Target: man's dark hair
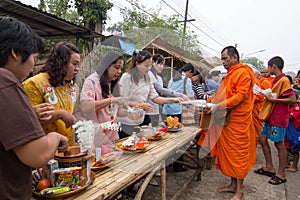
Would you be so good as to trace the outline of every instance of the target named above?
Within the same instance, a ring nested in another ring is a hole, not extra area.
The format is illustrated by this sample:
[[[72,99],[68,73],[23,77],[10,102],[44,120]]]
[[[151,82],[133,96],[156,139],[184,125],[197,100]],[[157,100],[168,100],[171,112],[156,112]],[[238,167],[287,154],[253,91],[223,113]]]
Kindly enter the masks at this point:
[[[220,71],[212,71],[211,74],[211,76],[218,76],[220,73]]]
[[[224,48],[221,52],[222,54],[226,49],[228,54],[231,58],[232,57],[236,54],[237,56],[238,62],[240,58],[239,54],[237,50],[234,46],[228,46]]]
[[[299,77],[300,71],[299,69],[296,76],[297,77]]]
[[[183,77],[181,76],[182,72],[192,71],[190,72],[193,73],[194,73],[195,69],[195,68],[192,64],[188,63],[186,64],[181,68],[178,70],[178,73],[175,73],[173,77],[173,81],[177,81],[181,79]]]
[[[12,49],[17,53],[19,53],[22,57],[23,64],[28,58],[32,54],[37,53],[42,51],[45,45],[42,38],[35,33],[29,26],[11,17],[7,17],[1,16],[0,19],[0,67],[4,67],[8,61],[8,57]]]
[[[277,66],[280,70],[282,70],[284,66],[284,62],[282,58],[278,56],[276,56],[272,58],[268,61],[268,66],[272,66],[273,64]]]

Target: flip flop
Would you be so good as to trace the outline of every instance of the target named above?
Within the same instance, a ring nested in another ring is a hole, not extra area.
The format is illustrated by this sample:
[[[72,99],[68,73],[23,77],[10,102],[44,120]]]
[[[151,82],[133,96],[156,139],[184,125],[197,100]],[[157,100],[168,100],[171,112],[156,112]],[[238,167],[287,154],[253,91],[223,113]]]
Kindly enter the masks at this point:
[[[262,166],[261,168],[259,168],[253,171],[257,174],[262,175],[264,175],[270,177],[276,176],[274,175],[277,173],[273,172],[269,172],[264,170]]]
[[[275,175],[276,176],[274,176],[267,182],[273,185],[278,185],[284,183],[288,182],[287,181],[287,179],[285,178],[283,179]]]

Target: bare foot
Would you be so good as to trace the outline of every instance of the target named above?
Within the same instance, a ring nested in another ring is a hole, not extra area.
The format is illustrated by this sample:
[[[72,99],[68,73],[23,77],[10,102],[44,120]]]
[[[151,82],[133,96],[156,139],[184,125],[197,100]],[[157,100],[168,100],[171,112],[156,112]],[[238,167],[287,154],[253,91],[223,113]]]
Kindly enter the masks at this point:
[[[244,200],[244,193],[242,192],[236,192],[234,196],[229,199],[231,200]]]
[[[287,169],[288,172],[297,172],[298,170],[298,168],[289,167],[291,168]]]
[[[222,193],[228,192],[231,193],[235,193],[236,192],[236,188],[233,186],[230,185],[226,187],[221,187],[217,189],[217,192]]]

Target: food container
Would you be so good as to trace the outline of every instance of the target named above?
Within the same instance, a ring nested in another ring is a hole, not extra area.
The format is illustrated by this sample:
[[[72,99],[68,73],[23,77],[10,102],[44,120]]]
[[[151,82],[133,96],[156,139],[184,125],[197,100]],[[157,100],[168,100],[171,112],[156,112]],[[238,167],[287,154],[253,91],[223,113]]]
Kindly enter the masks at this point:
[[[132,120],[136,120],[140,119],[144,116],[144,112],[142,108],[132,107],[134,108],[130,108],[127,110],[128,118]]]
[[[87,174],[87,161],[91,159],[93,155],[88,155],[87,152],[81,152],[79,146],[70,146],[68,150],[70,151],[70,155],[66,156],[65,157],[64,153],[58,152],[55,154],[55,160],[57,160],[59,165],[59,168],[80,167],[81,167],[80,173],[79,177],[80,175],[79,185],[85,185],[84,181],[85,182],[88,179]]]
[[[80,151],[80,147],[78,146],[72,146],[68,149],[70,153],[70,155],[69,156],[65,156],[63,152],[57,152],[55,155],[55,160],[57,160],[60,168],[64,168],[77,166],[78,167],[86,165],[86,161],[92,156],[88,155],[87,156],[87,152],[81,153]]]

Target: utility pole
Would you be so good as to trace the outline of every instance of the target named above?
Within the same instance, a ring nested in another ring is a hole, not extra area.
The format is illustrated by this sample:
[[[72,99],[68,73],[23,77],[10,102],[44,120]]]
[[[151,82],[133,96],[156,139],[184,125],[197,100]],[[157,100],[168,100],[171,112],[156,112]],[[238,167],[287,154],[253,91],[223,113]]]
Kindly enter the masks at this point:
[[[186,6],[184,20],[183,35],[184,38],[186,31],[186,29],[187,18],[188,12],[188,8],[189,0],[186,0]]]
[[[186,26],[187,22],[195,21],[195,19],[191,19],[189,20],[187,19],[188,15],[188,8],[189,0],[186,0],[186,6],[184,20],[183,34],[182,37],[182,45],[184,48],[184,43],[186,31]]]

